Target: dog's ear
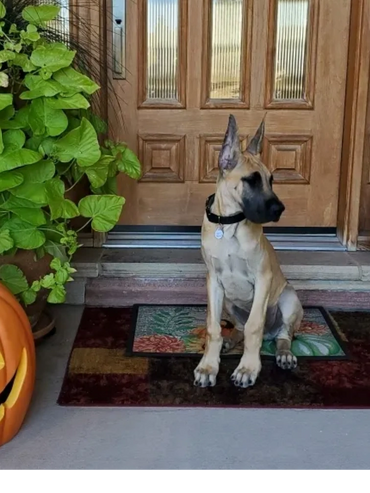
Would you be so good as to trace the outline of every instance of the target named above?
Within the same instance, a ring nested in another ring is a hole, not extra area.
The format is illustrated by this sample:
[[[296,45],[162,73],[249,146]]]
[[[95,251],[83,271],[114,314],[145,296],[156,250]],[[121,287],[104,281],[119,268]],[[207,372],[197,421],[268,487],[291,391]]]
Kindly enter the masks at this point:
[[[221,150],[219,154],[219,167],[221,171],[229,171],[236,167],[238,163],[239,158],[240,154],[240,142],[235,118],[232,114],[229,117],[228,125]]]
[[[257,131],[254,136],[249,143],[247,147],[246,151],[253,155],[257,155],[261,154],[262,150],[262,146],[264,137],[265,129],[265,117],[264,117]]]

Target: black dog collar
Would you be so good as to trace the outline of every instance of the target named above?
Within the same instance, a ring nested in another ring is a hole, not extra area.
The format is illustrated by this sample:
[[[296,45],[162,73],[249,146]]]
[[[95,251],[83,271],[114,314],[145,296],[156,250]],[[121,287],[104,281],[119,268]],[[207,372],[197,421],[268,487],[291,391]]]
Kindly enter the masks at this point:
[[[216,224],[222,225],[226,225],[235,224],[242,221],[246,219],[246,218],[243,212],[238,213],[230,216],[219,216],[211,212],[211,208],[214,202],[215,194],[209,196],[206,202],[206,214],[209,221]]]

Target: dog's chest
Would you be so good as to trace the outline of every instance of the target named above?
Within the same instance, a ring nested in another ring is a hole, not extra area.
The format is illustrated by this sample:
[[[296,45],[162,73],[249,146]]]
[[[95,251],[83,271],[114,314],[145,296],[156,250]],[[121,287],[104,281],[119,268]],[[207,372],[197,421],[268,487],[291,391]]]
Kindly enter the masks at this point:
[[[203,252],[208,269],[215,272],[219,281],[223,287],[226,298],[232,301],[240,301],[247,302],[252,300],[254,292],[254,273],[237,241],[232,241],[223,242],[221,240],[216,242],[213,241],[209,244],[204,245]]]

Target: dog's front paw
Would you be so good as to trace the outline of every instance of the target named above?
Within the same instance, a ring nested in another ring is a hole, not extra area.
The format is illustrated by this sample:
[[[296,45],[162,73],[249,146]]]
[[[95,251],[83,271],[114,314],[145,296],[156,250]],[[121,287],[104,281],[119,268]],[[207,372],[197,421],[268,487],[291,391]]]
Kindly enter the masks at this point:
[[[254,385],[259,374],[261,369],[261,362],[259,356],[257,357],[243,356],[238,366],[233,373],[231,377],[235,385],[239,387],[246,388]]]
[[[216,382],[216,378],[219,370],[219,361],[215,360],[204,355],[202,359],[199,364],[194,371],[194,385],[202,387],[211,387],[215,386]]]
[[[278,350],[276,353],[276,363],[280,368],[290,370],[295,369],[297,366],[297,359],[290,350]]]

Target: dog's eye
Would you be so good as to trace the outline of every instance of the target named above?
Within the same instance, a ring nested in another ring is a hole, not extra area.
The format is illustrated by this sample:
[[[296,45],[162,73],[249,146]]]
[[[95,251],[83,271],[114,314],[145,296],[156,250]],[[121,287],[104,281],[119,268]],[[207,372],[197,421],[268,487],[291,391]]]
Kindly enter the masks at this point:
[[[262,183],[262,179],[260,174],[259,172],[255,172],[250,175],[242,178],[242,181],[246,183],[251,187],[254,188],[261,184]]]

